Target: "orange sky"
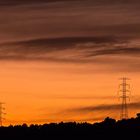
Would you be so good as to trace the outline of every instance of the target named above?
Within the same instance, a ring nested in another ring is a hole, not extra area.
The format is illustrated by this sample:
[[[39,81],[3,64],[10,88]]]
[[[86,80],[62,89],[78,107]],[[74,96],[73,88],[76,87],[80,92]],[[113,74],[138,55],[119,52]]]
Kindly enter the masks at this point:
[[[44,123],[48,122],[71,121],[87,121],[92,122],[102,120],[104,117],[109,116],[119,118],[119,114],[120,110],[114,113],[113,109],[108,111],[106,110],[102,111],[98,110],[78,112],[79,111],[71,111],[78,108],[94,106],[111,104],[111,105],[120,103],[118,99],[117,90],[119,82],[118,77],[126,76],[131,78],[132,89],[131,102],[139,101],[139,75],[136,73],[122,72],[118,72],[114,70],[114,72],[106,72],[102,73],[100,72],[110,68],[104,66],[104,67],[98,65],[92,66],[89,64],[85,64],[84,66],[80,64],[64,64],[51,63],[31,62],[1,62],[1,67],[0,71],[1,83],[0,94],[1,101],[7,103],[3,106],[5,106],[7,115],[5,115],[6,120],[3,122],[7,125],[11,124],[32,123]],[[137,110],[131,109],[130,116],[134,116]]]

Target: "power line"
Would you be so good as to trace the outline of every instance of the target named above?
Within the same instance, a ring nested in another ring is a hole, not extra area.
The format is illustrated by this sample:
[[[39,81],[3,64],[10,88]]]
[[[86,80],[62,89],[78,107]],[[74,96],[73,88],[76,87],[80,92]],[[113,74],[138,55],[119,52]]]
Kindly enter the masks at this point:
[[[119,86],[119,98],[121,99],[122,103],[121,104],[121,108],[120,119],[127,119],[128,117],[128,111],[127,100],[129,99],[130,101],[129,93],[130,95],[130,84],[126,83],[129,82],[127,81],[131,79],[124,77],[119,80],[121,80],[121,84]]]
[[[6,109],[3,107],[3,103],[4,105],[5,103],[0,102],[0,126],[3,126],[3,120],[6,119],[2,116],[4,115],[7,114],[2,111]]]

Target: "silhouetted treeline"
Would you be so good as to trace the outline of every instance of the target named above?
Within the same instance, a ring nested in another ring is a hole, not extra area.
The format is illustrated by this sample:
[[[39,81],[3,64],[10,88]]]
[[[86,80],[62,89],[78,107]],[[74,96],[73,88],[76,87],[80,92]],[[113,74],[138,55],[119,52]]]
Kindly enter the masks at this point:
[[[57,139],[64,140],[72,140],[76,139],[78,140],[83,139],[88,140],[93,139],[91,140],[106,139],[112,139],[110,140],[119,139],[117,140],[126,139],[140,139],[140,115],[138,114],[136,118],[133,118],[125,120],[121,120],[117,121],[108,117],[103,121],[99,123],[90,124],[88,123],[78,123],[74,122],[64,123],[63,122],[59,123],[60,124],[55,123],[40,125],[33,125],[27,126],[26,124],[14,126],[4,127],[0,127],[0,138],[4,140],[7,139],[14,139],[12,140],[19,139],[17,140],[26,139],[24,140],[31,139],[35,139],[42,140],[40,139],[53,140],[59,140]]]

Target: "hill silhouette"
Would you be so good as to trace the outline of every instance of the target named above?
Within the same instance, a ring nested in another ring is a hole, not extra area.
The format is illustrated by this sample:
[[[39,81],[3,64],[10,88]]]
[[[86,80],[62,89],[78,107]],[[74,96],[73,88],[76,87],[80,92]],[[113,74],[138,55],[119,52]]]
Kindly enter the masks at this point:
[[[0,127],[0,138],[5,140],[6,139],[18,140],[25,139],[25,140],[30,139],[36,139],[40,140],[44,139],[49,140],[59,140],[57,139],[64,140],[71,140],[76,139],[78,140],[83,139],[88,140],[93,139],[91,140],[106,139],[112,139],[110,140],[118,139],[116,140],[125,139],[139,139],[140,135],[140,114],[137,114],[137,116],[138,117],[125,120],[121,120],[117,121],[114,119],[108,117],[103,121],[99,123],[90,124],[88,123],[78,123],[74,122],[64,123],[63,122],[59,123],[53,123],[41,125],[35,125],[33,124],[29,126],[25,125],[27,124],[13,126],[11,125],[7,127]]]

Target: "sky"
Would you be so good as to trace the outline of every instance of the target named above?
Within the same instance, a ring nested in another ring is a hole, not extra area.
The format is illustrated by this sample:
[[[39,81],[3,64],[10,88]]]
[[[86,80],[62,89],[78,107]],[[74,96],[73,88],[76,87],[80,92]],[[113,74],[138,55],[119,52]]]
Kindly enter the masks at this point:
[[[4,123],[6,125],[28,123],[26,124],[36,123],[40,124],[44,123],[65,121],[90,122],[100,121],[108,116],[119,119],[120,115],[120,106],[121,100],[118,99],[119,95],[117,93],[120,82],[118,78],[125,77],[129,77],[131,86],[131,99],[128,103],[129,109],[129,116],[133,118],[140,109],[140,91],[139,87],[140,79],[140,9],[140,4],[139,0],[57,0],[1,0],[0,3],[0,85],[0,101],[6,103],[3,105],[6,113]]]

